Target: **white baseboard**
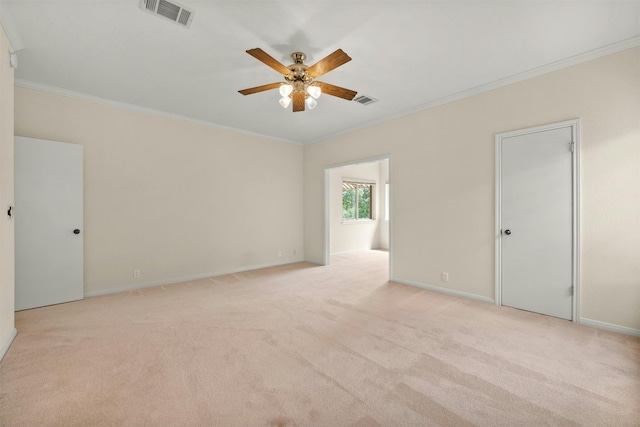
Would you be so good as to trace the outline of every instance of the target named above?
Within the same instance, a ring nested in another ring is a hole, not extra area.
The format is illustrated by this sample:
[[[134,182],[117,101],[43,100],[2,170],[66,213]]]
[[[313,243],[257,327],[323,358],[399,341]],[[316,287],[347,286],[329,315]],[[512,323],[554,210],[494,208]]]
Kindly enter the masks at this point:
[[[413,281],[402,279],[396,278],[392,278],[391,281],[407,285],[421,288],[432,291],[449,295],[456,296],[488,303],[495,304],[495,300],[492,298],[478,295],[456,290],[441,287]]]
[[[361,248],[359,249],[354,249],[345,251],[335,252],[330,253],[331,256],[336,255],[343,255],[355,253],[359,252],[372,251],[383,250],[388,251],[388,249],[378,248]]]
[[[330,256],[339,255],[343,255],[366,251],[371,250],[367,248],[368,249],[358,249],[343,251],[336,252],[332,252],[331,251]]]
[[[635,336],[640,337],[640,329],[637,329],[608,323],[585,318],[580,318],[579,323],[583,325],[597,328],[615,332],[623,334]]]
[[[493,304],[495,304],[495,300],[491,298],[468,293],[413,281],[395,278],[392,278],[391,281],[432,291],[460,297],[472,299]],[[578,323],[583,325],[628,335],[640,337],[640,329],[637,329],[608,323],[585,318],[580,318]]]
[[[0,360],[1,362],[3,358],[9,349],[14,340],[17,335],[17,330],[18,329],[14,328],[8,338],[2,345],[0,348]]]
[[[214,272],[206,274],[164,280],[131,285],[118,288],[89,292],[85,292],[84,297],[90,297],[106,295],[153,287],[167,285],[213,277],[259,269],[273,267],[300,262],[303,262],[303,258],[298,260],[290,260],[285,262],[259,265],[246,266],[238,269]]]

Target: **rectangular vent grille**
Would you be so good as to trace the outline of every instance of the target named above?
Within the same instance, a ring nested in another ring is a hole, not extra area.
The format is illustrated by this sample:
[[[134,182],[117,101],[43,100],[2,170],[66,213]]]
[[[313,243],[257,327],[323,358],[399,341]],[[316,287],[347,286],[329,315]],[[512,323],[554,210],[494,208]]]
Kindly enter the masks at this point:
[[[145,11],[149,12],[170,20],[187,28],[190,27],[193,17],[194,12],[176,3],[165,0],[140,0],[140,8]]]
[[[353,101],[360,103],[364,105],[370,105],[370,104],[378,102],[378,100],[369,96],[365,95],[360,95],[353,99]]]
[[[188,26],[191,21],[190,16],[191,18],[191,12],[185,9],[182,9],[182,12],[179,17],[177,21],[180,25],[181,24],[185,26]]]

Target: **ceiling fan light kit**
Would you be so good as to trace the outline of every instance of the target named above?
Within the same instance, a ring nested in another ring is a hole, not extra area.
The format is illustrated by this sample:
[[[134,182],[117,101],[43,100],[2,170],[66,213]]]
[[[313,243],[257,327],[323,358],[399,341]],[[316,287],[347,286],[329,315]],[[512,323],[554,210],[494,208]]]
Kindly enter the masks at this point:
[[[243,95],[247,95],[278,88],[281,97],[278,103],[286,110],[293,102],[293,112],[304,112],[305,108],[314,109],[317,105],[317,99],[324,93],[351,101],[358,92],[314,80],[318,77],[342,65],[352,59],[340,49],[337,50],[312,66],[307,66],[304,62],[306,55],[301,52],[295,52],[291,54],[293,65],[285,66],[259,48],[255,48],[245,51],[249,54],[283,75],[285,82],[268,84],[238,91]]]
[[[279,102],[281,106],[286,109],[290,104],[293,92],[303,92],[305,97],[305,103],[308,109],[314,109],[317,105],[317,100],[321,94],[321,87],[310,84],[301,86],[288,83],[282,83],[279,90],[280,94],[282,97]]]
[[[305,99],[305,103],[306,107],[310,109],[314,109],[317,105],[317,101],[312,97],[308,96]]]
[[[279,101],[280,105],[284,108],[288,108],[291,103],[292,99],[290,96],[283,96]]]

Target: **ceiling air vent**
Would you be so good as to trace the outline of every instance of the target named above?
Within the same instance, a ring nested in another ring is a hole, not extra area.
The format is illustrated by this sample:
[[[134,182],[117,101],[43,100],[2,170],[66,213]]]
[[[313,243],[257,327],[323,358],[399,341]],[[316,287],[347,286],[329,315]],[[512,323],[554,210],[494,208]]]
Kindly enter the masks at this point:
[[[145,11],[155,14],[170,20],[187,28],[189,27],[193,19],[194,12],[176,3],[163,0],[140,0],[140,8]]]
[[[360,95],[353,99],[353,101],[360,103],[364,105],[370,105],[370,104],[378,102],[378,100],[369,96],[365,95]]]

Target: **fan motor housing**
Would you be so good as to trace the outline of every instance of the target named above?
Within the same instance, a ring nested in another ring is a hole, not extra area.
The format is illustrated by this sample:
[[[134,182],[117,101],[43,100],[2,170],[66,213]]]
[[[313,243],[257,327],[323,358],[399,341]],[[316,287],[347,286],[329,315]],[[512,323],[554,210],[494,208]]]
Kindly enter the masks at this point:
[[[294,86],[295,91],[303,91],[305,86],[313,82],[313,77],[307,74],[306,71],[309,67],[304,62],[306,55],[302,52],[294,52],[290,55],[294,63],[286,67],[291,71],[292,74],[284,75],[285,80]]]

